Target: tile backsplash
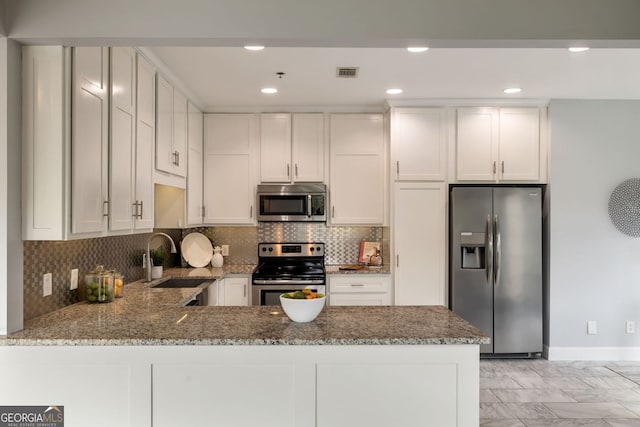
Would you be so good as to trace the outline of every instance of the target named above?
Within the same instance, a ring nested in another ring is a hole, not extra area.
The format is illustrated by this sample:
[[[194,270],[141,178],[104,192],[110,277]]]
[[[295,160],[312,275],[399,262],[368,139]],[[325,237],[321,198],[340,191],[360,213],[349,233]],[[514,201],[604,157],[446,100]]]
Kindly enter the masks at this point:
[[[79,282],[83,281],[83,276],[98,264],[122,272],[125,276],[125,283],[143,279],[142,254],[146,249],[147,241],[151,233],[65,241],[24,241],[24,319],[28,320],[78,302],[78,290],[69,290],[70,271],[76,267],[79,271]],[[261,242],[324,242],[326,246],[326,264],[357,264],[360,241],[382,241],[383,264],[389,263],[389,227],[333,227],[320,223],[261,223],[256,227],[201,227],[185,229],[169,229],[155,230],[169,234],[174,240],[179,251],[179,241],[190,232],[199,232],[209,237],[214,245],[229,245],[229,256],[224,258],[226,264],[257,264],[257,245]],[[51,296],[42,297],[42,276],[47,273],[53,273],[53,292]],[[179,253],[165,261],[165,267],[182,264]],[[166,239],[155,238],[152,247],[162,244],[168,254],[170,246]]]
[[[24,288],[24,320],[28,320],[78,302],[78,291],[69,289],[71,269],[77,268],[79,272],[79,284],[83,279],[84,275],[98,265],[119,271],[125,275],[125,282],[137,281],[143,277],[142,254],[146,249],[147,241],[152,233],[65,241],[24,241],[24,274],[23,278]],[[52,273],[53,283],[53,294],[43,298],[42,279],[45,273]],[[157,230],[169,234],[177,244],[181,237],[181,229],[169,230]],[[170,245],[166,239],[154,238],[152,247],[162,244],[166,252],[170,254]],[[180,256],[172,256],[165,261],[165,266],[178,265]]]

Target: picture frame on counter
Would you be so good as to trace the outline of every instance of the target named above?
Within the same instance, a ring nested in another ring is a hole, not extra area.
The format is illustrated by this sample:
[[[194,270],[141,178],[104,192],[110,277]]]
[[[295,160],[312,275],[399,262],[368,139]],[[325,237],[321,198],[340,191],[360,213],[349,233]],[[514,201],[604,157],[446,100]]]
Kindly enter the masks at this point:
[[[361,263],[376,265],[378,264],[378,260],[381,260],[381,242],[373,242],[361,241],[360,244],[359,256],[358,261]]]

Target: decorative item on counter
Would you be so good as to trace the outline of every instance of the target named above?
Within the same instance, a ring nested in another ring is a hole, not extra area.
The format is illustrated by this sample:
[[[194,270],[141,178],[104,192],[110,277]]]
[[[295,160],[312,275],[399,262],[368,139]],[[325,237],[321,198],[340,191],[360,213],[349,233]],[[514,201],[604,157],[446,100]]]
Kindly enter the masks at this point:
[[[223,266],[224,259],[221,253],[221,249],[222,250],[220,246],[216,246],[213,248],[213,252],[214,252],[212,257],[211,262],[212,267],[214,267],[218,268]]]
[[[196,268],[206,267],[211,261],[213,253],[213,247],[211,241],[203,233],[194,232],[185,236],[181,243],[182,255],[189,265]]]
[[[101,265],[97,265],[95,269],[85,275],[84,278],[86,301],[89,303],[103,303],[112,301],[115,297],[114,288],[114,277],[112,272],[107,270]]]
[[[308,289],[301,290],[280,295],[280,302],[283,310],[293,322],[304,323],[313,321],[320,313],[326,304],[326,296],[323,294],[316,293]]]
[[[163,265],[166,255],[162,246],[159,247],[159,248],[151,250],[150,254],[152,261],[151,275],[152,279],[158,279],[162,277],[163,271]]]
[[[119,298],[123,296],[124,284],[124,275],[121,273],[114,270],[113,272],[114,280],[114,293],[116,298]]]
[[[358,262],[362,263],[367,264],[371,266],[380,266],[382,263],[382,259],[380,249],[381,245],[380,242],[369,242],[361,241],[360,246],[360,250]]]

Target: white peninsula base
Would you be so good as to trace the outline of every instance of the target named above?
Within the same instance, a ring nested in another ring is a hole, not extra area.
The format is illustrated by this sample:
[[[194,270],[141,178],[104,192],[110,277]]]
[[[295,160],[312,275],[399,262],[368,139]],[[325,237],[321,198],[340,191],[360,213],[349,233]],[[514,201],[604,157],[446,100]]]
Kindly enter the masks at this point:
[[[4,405],[64,405],[65,427],[107,426],[156,427],[197,426],[256,427],[339,427],[438,426],[477,427],[479,423],[479,345],[334,345],[124,346],[0,346],[0,401]]]

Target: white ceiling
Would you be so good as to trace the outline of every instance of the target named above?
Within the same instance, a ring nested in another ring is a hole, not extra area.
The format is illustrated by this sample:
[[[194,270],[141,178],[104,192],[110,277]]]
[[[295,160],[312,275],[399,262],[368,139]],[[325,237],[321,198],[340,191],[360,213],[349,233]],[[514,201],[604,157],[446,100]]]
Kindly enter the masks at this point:
[[[144,50],[162,61],[191,97],[207,111],[258,109],[367,107],[382,110],[385,100],[406,100],[455,98],[528,99],[640,99],[640,49],[594,49],[581,53],[571,53],[565,49],[509,48],[440,48],[417,54],[394,48],[267,48],[262,51],[251,52],[239,47],[152,47]],[[336,79],[336,67],[359,67],[359,77],[355,79]],[[504,95],[503,88],[522,87],[522,94]],[[260,89],[267,86],[275,87],[280,91],[274,95],[261,94]],[[386,95],[385,90],[392,87],[404,89],[401,95]],[[286,73],[282,79],[277,78],[276,72]]]

